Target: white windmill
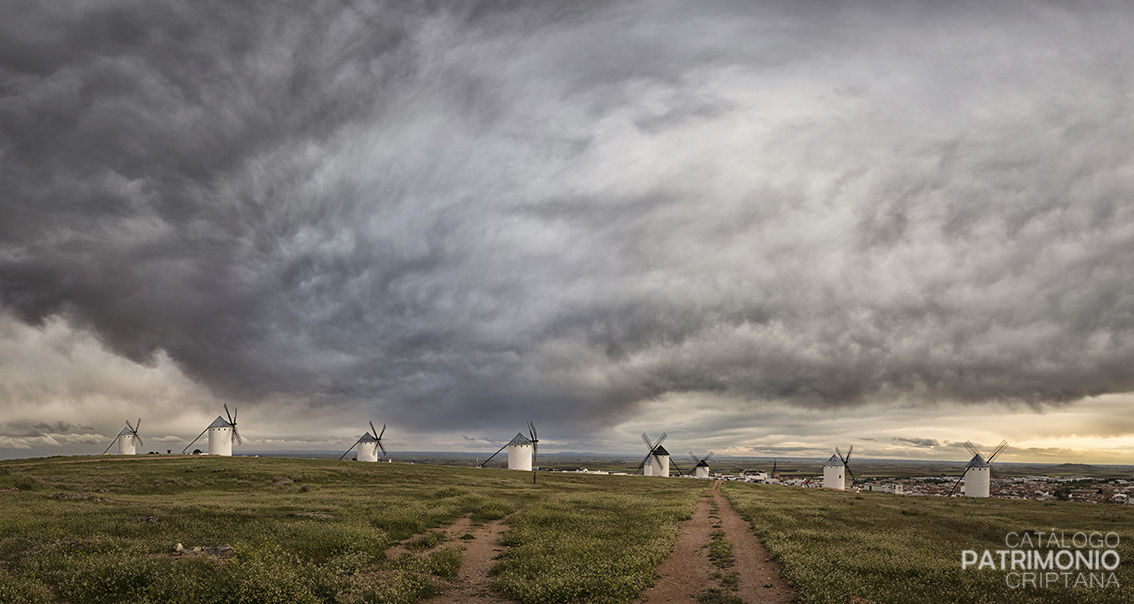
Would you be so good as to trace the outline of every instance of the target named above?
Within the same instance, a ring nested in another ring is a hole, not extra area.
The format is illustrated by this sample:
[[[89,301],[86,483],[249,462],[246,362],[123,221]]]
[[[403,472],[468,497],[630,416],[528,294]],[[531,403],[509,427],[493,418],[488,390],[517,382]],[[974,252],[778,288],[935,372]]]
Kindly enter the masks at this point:
[[[831,489],[842,490],[846,490],[846,474],[850,473],[853,481],[854,477],[853,471],[849,467],[849,460],[853,451],[853,444],[848,451],[847,456],[843,456],[840,449],[836,446],[836,455],[832,455],[823,466],[823,487]]]
[[[126,419],[126,426],[107,447],[103,454],[107,453],[116,441],[118,445],[118,454],[123,455],[136,455],[136,445],[140,445],[144,446],[140,437],[137,432],[140,427],[140,417],[135,426],[131,426]]]
[[[242,444],[242,439],[237,430],[236,423],[236,414],[239,410],[234,407],[234,412],[230,414],[225,404],[224,408],[228,417],[227,422],[223,416],[218,416],[201,434],[185,447],[183,454],[208,431],[208,456],[232,456],[232,444]]]
[[[965,496],[969,497],[986,498],[990,496],[990,485],[991,463],[1008,445],[1007,440],[1002,440],[995,450],[985,459],[981,453],[971,442],[967,441],[964,445],[969,452],[973,454],[973,458],[969,462],[965,470],[954,484],[948,496],[952,496],[963,479],[965,483]]]
[[[483,467],[505,448],[508,448],[508,469],[512,470],[533,471],[533,463],[537,460],[538,440],[534,424],[528,421],[529,437],[526,437],[520,432],[484,462],[478,465]]]
[[[715,454],[712,450],[705,457],[700,457],[693,451],[691,450],[687,452],[694,464],[695,477],[701,479],[701,478],[706,479],[710,478],[710,467],[707,461]]]
[[[643,433],[641,436],[648,448],[647,456],[643,460],[638,467],[638,471],[642,471],[645,476],[660,476],[669,477],[670,456],[669,452],[660,444],[667,438],[667,434],[663,433],[656,442],[651,441],[647,434]]]
[[[351,448],[352,450],[357,444],[357,461],[374,462],[380,461],[376,452],[381,449],[383,456],[387,455],[381,440],[386,428],[385,423],[381,432],[377,432],[371,420],[370,425],[372,432],[365,432]],[[342,460],[350,451],[349,448],[338,460]]]

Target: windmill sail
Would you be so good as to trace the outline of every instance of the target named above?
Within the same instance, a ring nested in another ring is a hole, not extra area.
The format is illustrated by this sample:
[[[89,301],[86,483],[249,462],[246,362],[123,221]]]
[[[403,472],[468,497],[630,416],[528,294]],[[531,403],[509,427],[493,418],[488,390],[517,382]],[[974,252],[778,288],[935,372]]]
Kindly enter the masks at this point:
[[[665,432],[660,436],[656,442],[652,441],[645,432],[640,436],[648,449],[647,455],[639,465],[637,470],[649,476],[655,475],[668,476],[669,472],[670,458],[670,454],[661,444],[668,436]]]

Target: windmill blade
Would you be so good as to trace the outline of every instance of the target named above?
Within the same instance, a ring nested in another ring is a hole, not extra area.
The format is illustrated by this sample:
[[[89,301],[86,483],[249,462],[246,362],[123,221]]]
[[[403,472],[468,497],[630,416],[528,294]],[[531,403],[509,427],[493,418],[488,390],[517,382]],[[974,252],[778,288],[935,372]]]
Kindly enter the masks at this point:
[[[652,448],[651,451],[647,454],[643,460],[637,467],[637,472],[643,471],[645,464],[649,462],[652,455]]]
[[[645,444],[647,445],[648,449],[652,452],[655,446],[650,439],[646,433],[642,433],[641,437]]]
[[[126,423],[127,428],[129,428],[132,432],[136,432],[136,429],[129,423],[128,418],[125,423]],[[139,423],[140,425],[140,420]]]
[[[676,462],[672,460],[672,458],[671,457],[670,465],[677,470],[678,470],[679,474],[684,472]]]
[[[383,455],[384,456],[388,457],[388,455],[381,442],[381,440],[378,440],[377,444],[382,451]]]
[[[141,420],[142,419],[138,418],[135,426],[133,430],[136,434],[140,428],[140,424]]]
[[[350,451],[361,441],[361,437],[353,444],[347,450],[343,455],[338,458],[340,462],[346,455],[350,453]]]
[[[964,445],[965,447],[971,455],[976,456],[981,455],[979,451],[971,441],[967,441]]]
[[[138,445],[143,446],[144,446],[144,444],[141,439],[139,435],[135,432],[132,436],[132,439],[136,440]]]
[[[206,428],[201,434],[192,441],[183,449],[183,453],[182,454],[184,455],[188,449],[190,447],[205,434],[208,430],[208,428]]]
[[[709,459],[713,458],[714,452],[714,451],[710,450],[708,454],[702,459],[702,461],[707,463]]]
[[[840,449],[837,445],[835,449],[838,457],[844,464],[845,466],[846,461]]]
[[[689,457],[692,461],[695,464],[699,463],[699,459],[696,454],[693,450],[689,450],[687,453]]]
[[[378,433],[372,421],[368,421],[372,432],[376,438],[379,438]]]
[[[534,423],[528,420],[529,434],[531,442],[532,440],[533,450],[533,455],[532,459],[534,464],[537,460],[538,456],[538,440],[535,428]]]
[[[234,407],[233,414],[231,420],[231,424],[235,425],[237,420],[238,408]]]
[[[503,446],[496,452],[480,465],[480,467],[484,467],[493,458],[507,447],[507,444]]]
[[[992,460],[1004,450],[1008,446],[1008,442],[1006,440],[1002,440],[1001,442],[989,457],[986,461],[991,464]]]
[[[857,479],[853,471],[849,466],[849,465],[844,464],[844,466],[847,471],[851,476],[852,480],[852,484]]]
[[[234,419],[232,415],[229,411],[227,407],[227,404],[224,404],[224,410],[226,411],[226,415],[230,424],[234,424]]]
[[[242,445],[242,438],[239,434],[236,428],[235,424],[233,424],[232,439],[233,442],[238,445]]]
[[[850,459],[853,452],[853,445],[851,445],[849,449],[845,461],[844,459],[844,464],[849,463],[849,459]]]
[[[664,432],[655,444],[653,449],[655,449],[661,446],[663,441],[665,441],[668,435]]]
[[[116,436],[111,442],[103,453],[104,455],[108,453],[109,450],[117,440]]]
[[[956,490],[960,483],[964,478],[967,472],[967,468],[966,471],[961,474],[956,481],[953,486],[948,495],[950,498]]]

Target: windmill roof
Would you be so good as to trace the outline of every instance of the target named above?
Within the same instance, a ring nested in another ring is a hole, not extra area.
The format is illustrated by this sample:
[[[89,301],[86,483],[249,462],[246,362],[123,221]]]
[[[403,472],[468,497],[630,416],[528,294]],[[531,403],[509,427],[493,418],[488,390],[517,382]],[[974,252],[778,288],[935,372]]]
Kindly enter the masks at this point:
[[[705,459],[702,459],[697,463],[695,467],[709,467],[709,465]]]
[[[125,427],[119,432],[118,436],[126,435],[132,435],[133,431],[127,427]]]
[[[845,464],[836,455],[832,455],[827,461],[824,465],[824,467],[834,466],[837,467],[843,466]]]
[[[518,432],[516,436],[507,444],[509,445],[531,445],[532,441],[521,433]]]
[[[652,450],[652,455],[657,456],[663,456],[661,455],[669,456],[670,454],[663,446],[659,445]]]
[[[229,422],[219,415],[207,428],[223,428],[233,426]]]
[[[365,432],[359,440],[359,442],[378,442],[378,440],[373,434],[369,432]]]
[[[967,468],[985,468],[990,467],[988,463],[983,459],[981,455],[977,454],[972,458],[968,464]]]

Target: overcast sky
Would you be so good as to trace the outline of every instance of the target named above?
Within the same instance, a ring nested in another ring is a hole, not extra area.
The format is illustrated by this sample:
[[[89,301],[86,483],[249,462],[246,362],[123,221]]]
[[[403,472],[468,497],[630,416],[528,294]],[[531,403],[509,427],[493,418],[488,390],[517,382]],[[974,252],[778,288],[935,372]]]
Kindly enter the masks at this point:
[[[637,434],[669,432],[671,448],[768,455],[820,455],[853,443],[862,456],[962,459],[965,439],[990,448],[1005,437],[1014,445],[1002,459],[1134,463],[1134,53],[1134,10],[1127,3],[941,2],[624,2],[448,3],[156,1],[8,2],[0,35],[0,457],[100,452],[128,419],[142,418],[147,449],[180,449],[228,405],[239,407],[244,450],[346,448],[370,421],[389,424],[390,450],[492,450],[534,420],[546,450],[645,452]]]

